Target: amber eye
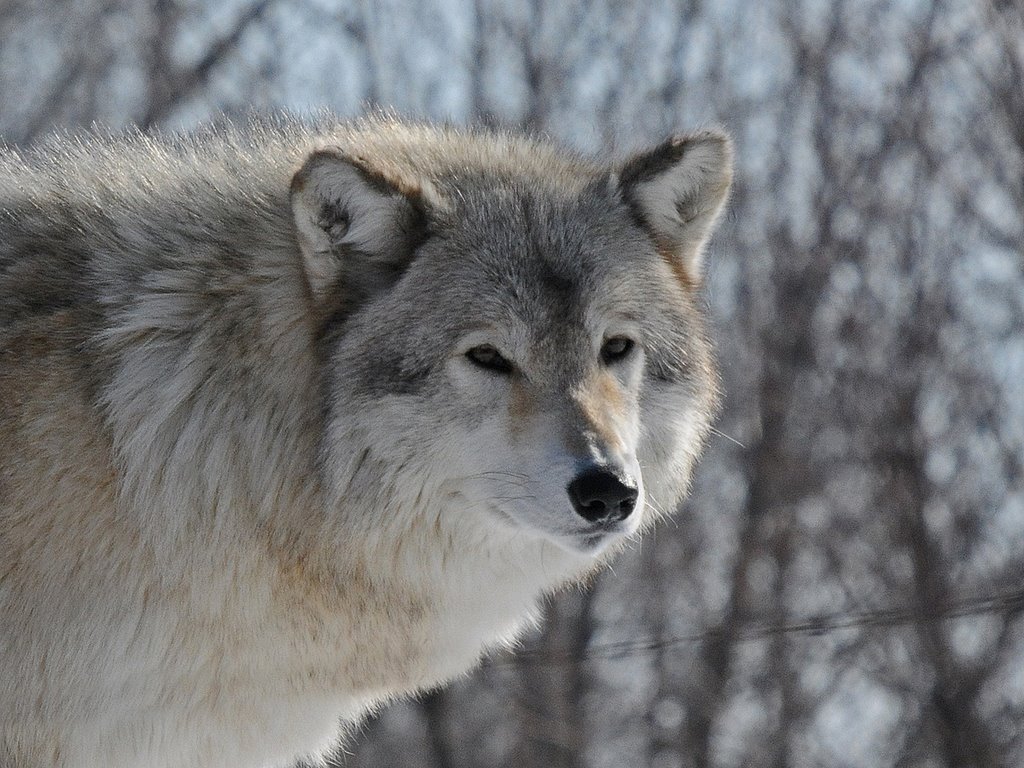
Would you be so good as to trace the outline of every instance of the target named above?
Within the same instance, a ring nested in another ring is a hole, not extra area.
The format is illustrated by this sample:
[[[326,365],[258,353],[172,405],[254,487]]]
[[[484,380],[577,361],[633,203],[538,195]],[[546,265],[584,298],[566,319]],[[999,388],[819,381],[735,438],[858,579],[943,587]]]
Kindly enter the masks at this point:
[[[484,344],[469,349],[465,354],[468,359],[478,367],[497,373],[506,374],[511,373],[513,369],[512,364],[498,352],[496,348],[488,344]]]
[[[621,336],[608,338],[603,344],[600,353],[602,361],[606,364],[612,364],[622,360],[629,356],[634,346],[633,340],[627,337]]]

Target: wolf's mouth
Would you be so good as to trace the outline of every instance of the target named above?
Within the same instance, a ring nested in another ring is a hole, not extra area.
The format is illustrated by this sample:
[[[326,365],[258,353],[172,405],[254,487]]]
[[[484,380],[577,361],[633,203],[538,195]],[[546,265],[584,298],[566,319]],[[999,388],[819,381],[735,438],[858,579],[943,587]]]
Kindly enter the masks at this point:
[[[597,555],[610,544],[627,536],[629,526],[617,521],[606,521],[588,526],[582,530],[557,530],[522,521],[496,503],[486,505],[499,523],[515,531],[530,534],[541,539],[546,540],[573,554]]]
[[[596,556],[602,553],[611,545],[624,539],[627,532],[620,526],[615,526],[592,532],[582,534],[575,538],[574,542],[576,551],[592,556]]]
[[[597,533],[587,534],[582,537],[582,543],[587,548],[593,548],[608,538],[610,531],[602,531]]]

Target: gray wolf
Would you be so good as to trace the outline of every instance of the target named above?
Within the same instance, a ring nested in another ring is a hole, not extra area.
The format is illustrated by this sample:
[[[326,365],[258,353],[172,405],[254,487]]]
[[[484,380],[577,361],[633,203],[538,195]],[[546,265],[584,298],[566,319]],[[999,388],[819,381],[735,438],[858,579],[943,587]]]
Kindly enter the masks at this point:
[[[622,160],[594,159],[512,133],[436,127],[381,117],[352,123],[280,119],[175,138],[144,136],[55,139],[33,150],[3,152],[0,171],[0,764],[7,768],[147,768],[282,766],[327,755],[343,727],[376,705],[439,684],[468,669],[489,649],[510,645],[536,618],[538,597],[585,577],[682,499],[716,407],[716,376],[700,300],[702,251],[731,184],[729,139],[714,131],[681,136]]]

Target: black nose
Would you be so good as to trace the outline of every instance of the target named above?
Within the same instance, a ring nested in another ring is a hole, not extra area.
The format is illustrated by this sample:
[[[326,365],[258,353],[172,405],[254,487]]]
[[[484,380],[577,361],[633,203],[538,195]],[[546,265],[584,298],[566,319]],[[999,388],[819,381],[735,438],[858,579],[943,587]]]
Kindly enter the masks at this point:
[[[593,467],[582,472],[568,485],[567,491],[574,508],[579,515],[590,522],[612,522],[625,519],[633,512],[638,496],[638,489],[624,483],[617,474],[604,467]]]

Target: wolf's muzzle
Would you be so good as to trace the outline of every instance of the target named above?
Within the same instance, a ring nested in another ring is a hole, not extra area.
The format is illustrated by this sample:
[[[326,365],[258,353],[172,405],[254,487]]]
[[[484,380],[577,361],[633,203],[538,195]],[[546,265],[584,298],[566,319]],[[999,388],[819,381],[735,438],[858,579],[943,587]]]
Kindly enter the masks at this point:
[[[636,487],[627,483],[617,474],[606,467],[591,467],[580,473],[566,488],[574,509],[584,519],[593,523],[613,523],[627,518],[633,511],[639,495]]]

